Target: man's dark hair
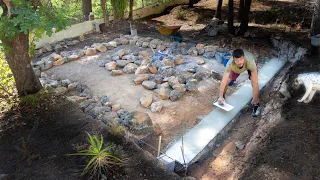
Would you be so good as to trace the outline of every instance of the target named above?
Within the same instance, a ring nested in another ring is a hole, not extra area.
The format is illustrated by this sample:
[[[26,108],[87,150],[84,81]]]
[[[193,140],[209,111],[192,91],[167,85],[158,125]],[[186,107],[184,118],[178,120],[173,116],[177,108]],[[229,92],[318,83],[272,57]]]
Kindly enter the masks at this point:
[[[242,49],[235,49],[233,52],[233,57],[235,58],[239,58],[244,55],[244,53]]]

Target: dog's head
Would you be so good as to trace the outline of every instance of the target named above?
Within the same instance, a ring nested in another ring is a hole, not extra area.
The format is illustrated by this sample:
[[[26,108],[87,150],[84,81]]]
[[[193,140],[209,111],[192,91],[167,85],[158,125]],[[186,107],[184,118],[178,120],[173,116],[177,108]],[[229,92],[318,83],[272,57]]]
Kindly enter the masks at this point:
[[[298,89],[303,82],[301,79],[302,78],[298,75],[295,79],[293,84],[293,88],[296,89]]]

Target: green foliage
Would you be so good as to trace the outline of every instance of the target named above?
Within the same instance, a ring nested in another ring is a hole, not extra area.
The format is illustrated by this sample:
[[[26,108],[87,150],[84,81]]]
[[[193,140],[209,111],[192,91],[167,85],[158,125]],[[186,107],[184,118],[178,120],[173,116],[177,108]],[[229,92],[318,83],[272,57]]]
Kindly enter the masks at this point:
[[[113,120],[111,121],[107,124],[107,128],[108,127],[111,134],[114,135],[123,135],[125,134],[125,130],[126,130],[124,126],[118,124],[117,120]]]
[[[33,108],[40,107],[41,105],[41,103],[50,101],[51,99],[52,101],[51,94],[52,94],[51,90],[49,90],[41,89],[38,93],[34,94],[32,94],[22,97],[21,102],[20,100],[20,105],[24,107]]]
[[[187,12],[184,10],[182,10],[178,12],[176,16],[177,19],[180,20],[186,20],[187,19],[186,16]]]
[[[100,139],[95,135],[91,136],[88,132],[87,134],[89,138],[89,142],[91,146],[90,149],[81,150],[77,153],[71,154],[67,154],[69,155],[86,156],[90,158],[82,174],[83,175],[89,172],[91,177],[98,177],[98,180],[101,175],[106,173],[115,165],[121,165],[123,161],[122,162],[121,158],[117,157],[113,154],[112,154],[111,150],[114,149],[114,145],[112,144],[104,148],[103,147],[103,138],[101,134]]]
[[[10,40],[15,37],[20,33],[24,33],[25,35],[29,35],[29,33],[33,34],[33,39],[30,40],[31,46],[32,48],[35,41],[39,40],[45,32],[49,36],[51,36],[53,26],[58,31],[63,29],[70,24],[65,17],[66,12],[62,9],[58,9],[50,8],[46,6],[42,5],[37,7],[32,6],[31,2],[23,0],[12,0],[15,5],[15,9],[11,9],[11,13],[12,13],[11,17],[5,16],[1,17],[0,26],[0,39],[5,40],[3,39]],[[29,54],[33,54],[30,51]]]
[[[1,6],[0,8],[0,16],[2,16],[3,12],[3,8]]]
[[[81,1],[73,0],[52,0],[51,2],[53,7],[56,9],[60,9],[68,13],[65,14],[66,19],[73,24],[79,23],[82,22],[83,18],[82,13],[82,6]],[[92,1],[96,1],[98,0],[94,0]]]
[[[8,64],[4,57],[3,51],[0,50],[0,112],[10,108],[14,103],[17,99],[17,91],[15,87],[15,84],[14,77]]]
[[[126,0],[111,0],[111,5],[112,3],[113,8],[115,8],[116,17],[121,18],[123,18],[125,12],[127,11],[129,3],[128,2],[130,1]]]

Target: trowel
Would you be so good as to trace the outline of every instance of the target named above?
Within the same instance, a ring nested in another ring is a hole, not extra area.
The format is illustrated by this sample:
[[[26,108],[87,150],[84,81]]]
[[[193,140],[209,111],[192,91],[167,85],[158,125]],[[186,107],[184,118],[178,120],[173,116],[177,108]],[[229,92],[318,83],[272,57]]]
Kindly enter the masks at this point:
[[[223,104],[219,104],[218,101],[216,101],[212,104],[226,111],[229,111],[233,109],[234,107],[233,106],[229,104],[224,101]]]

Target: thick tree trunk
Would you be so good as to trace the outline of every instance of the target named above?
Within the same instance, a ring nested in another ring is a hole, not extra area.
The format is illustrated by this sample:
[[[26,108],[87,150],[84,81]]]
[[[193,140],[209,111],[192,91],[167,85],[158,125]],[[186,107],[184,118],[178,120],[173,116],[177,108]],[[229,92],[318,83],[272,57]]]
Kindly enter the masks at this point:
[[[240,0],[239,6],[238,19],[241,20],[243,18],[243,14],[245,2],[245,0]]]
[[[223,0],[218,0],[217,11],[216,12],[216,16],[214,16],[220,20],[222,20],[221,15],[222,6]]]
[[[130,4],[129,8],[130,6],[129,15],[129,20],[133,20],[133,10],[134,0],[130,0]]]
[[[233,0],[229,0],[228,3],[228,11],[229,9],[228,16],[228,33],[234,35],[235,33],[235,29],[233,24],[234,18],[234,7]]]
[[[106,0],[101,0],[100,3],[101,1],[101,6],[103,14],[104,22],[105,26],[108,26],[109,22],[109,17],[107,11],[107,6],[106,8],[107,3],[106,5]]]
[[[30,59],[28,55],[29,44],[29,40],[28,35],[23,34],[25,33],[20,33],[19,35],[12,40],[11,41],[5,40],[1,41],[7,46],[12,48],[9,50],[5,50],[5,56],[10,68],[11,69],[15,79],[16,85],[16,87],[20,96],[24,96],[28,94],[32,94],[38,92],[42,87],[39,80],[35,75],[32,67],[30,63]]]
[[[240,29],[238,33],[238,35],[244,35],[244,34],[248,29],[249,17],[251,2],[251,0],[245,0],[244,3],[245,1],[244,5],[243,10],[241,13],[241,20]]]
[[[188,3],[189,7],[193,7],[194,5],[195,4],[199,2],[201,0],[189,0],[189,5]]]
[[[85,21],[89,20],[89,15],[91,11],[92,13],[92,4],[91,0],[82,0],[82,4],[83,18]]]
[[[310,35],[312,36],[316,36],[314,35],[320,34],[320,0],[313,0],[313,13],[311,25],[310,31],[311,29]]]

